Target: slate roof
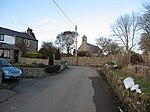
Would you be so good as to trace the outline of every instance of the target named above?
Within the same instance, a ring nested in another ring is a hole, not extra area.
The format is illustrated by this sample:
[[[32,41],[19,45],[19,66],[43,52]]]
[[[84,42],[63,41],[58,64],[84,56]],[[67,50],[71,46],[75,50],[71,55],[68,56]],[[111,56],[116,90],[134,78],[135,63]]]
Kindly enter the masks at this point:
[[[27,39],[31,40],[38,41],[35,37],[36,36],[30,36],[29,34],[22,32],[20,32],[12,30],[5,28],[0,27],[0,34],[8,35],[13,36],[19,37],[20,38]]]
[[[21,49],[16,46],[16,45],[5,43],[0,43],[0,49],[11,50],[19,50]]]
[[[93,53],[99,53],[101,49],[97,46],[87,43],[87,44]]]

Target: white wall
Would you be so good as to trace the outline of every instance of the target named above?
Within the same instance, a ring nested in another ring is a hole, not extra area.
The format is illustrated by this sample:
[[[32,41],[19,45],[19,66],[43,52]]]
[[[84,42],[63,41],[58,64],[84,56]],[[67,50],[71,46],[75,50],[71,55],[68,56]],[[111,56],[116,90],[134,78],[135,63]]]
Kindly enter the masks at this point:
[[[0,41],[0,42],[4,43],[15,44],[15,37],[14,36],[4,35],[4,41]]]

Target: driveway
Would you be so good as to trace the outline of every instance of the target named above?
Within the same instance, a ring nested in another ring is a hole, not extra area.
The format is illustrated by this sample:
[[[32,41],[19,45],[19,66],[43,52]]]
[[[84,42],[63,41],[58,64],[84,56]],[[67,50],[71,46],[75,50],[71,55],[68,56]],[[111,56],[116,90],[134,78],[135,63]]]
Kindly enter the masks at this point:
[[[17,86],[16,84],[14,88],[12,87],[12,91],[16,93],[13,97],[11,97],[6,101],[0,103],[0,112],[118,112],[118,110],[117,106],[112,98],[113,97],[108,88],[104,87],[104,85],[102,79],[95,70],[89,67],[70,66],[57,75],[40,78],[22,80]]]

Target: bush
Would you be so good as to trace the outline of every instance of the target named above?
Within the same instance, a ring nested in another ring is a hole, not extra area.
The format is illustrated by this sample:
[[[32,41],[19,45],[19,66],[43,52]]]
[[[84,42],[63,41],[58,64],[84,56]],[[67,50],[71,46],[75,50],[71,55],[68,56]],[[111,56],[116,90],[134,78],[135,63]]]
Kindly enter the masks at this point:
[[[115,65],[115,63],[114,63],[110,61],[111,62],[107,62],[108,65]]]
[[[31,65],[31,67],[35,67],[36,69],[37,65],[37,62],[32,62]]]
[[[50,53],[49,58],[49,66],[54,65],[53,55],[51,51]]]
[[[48,73],[54,73],[59,71],[60,69],[60,65],[51,65],[53,66],[48,66],[45,68],[45,72]]]
[[[55,60],[61,60],[60,56],[61,58],[60,53],[59,49],[57,49],[55,55]]]
[[[141,55],[136,53],[132,53],[130,60],[130,62],[133,66],[135,64],[139,64],[144,63],[144,61]]]
[[[25,54],[27,55],[24,57],[29,58],[42,58],[42,55],[40,53],[36,52],[30,52]]]

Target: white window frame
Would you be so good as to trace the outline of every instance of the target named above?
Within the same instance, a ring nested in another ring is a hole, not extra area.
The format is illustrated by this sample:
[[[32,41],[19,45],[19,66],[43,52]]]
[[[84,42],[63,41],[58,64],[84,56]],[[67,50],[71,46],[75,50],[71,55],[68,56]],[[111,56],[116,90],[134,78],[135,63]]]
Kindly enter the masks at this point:
[[[24,41],[26,45],[26,47],[29,47],[30,45],[30,40],[24,39]]]
[[[0,34],[0,41],[4,41],[4,34]]]

